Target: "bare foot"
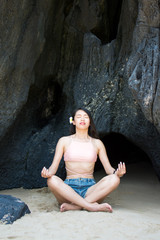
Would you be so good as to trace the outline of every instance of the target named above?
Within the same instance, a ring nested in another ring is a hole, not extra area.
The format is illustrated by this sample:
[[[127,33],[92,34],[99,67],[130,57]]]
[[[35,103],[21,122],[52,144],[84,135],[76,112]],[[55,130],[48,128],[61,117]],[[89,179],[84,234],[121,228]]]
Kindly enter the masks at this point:
[[[99,203],[93,203],[91,207],[92,208],[87,209],[90,211],[97,212],[101,211],[106,212],[110,212],[111,213],[113,211],[111,206],[107,203],[97,204]]]
[[[83,208],[81,207],[73,204],[67,203],[63,203],[60,207],[60,211],[63,212],[71,210],[80,210]]]
[[[113,211],[111,206],[107,203],[97,204],[99,203],[91,203],[89,207],[89,208],[86,209],[86,210],[94,212],[101,212],[99,211],[105,212],[109,212],[111,213]],[[82,210],[83,208],[74,204],[67,203],[63,203],[60,207],[60,211],[63,212],[71,210]]]

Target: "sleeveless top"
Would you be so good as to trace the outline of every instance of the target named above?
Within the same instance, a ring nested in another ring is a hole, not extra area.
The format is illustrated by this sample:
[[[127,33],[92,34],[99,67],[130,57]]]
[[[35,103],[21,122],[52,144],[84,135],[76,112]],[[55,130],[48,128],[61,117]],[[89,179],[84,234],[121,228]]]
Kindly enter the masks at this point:
[[[86,142],[83,142],[77,141],[72,138],[71,142],[69,146],[64,154],[64,161],[81,162],[96,162],[97,158],[97,153],[94,148],[90,137],[90,141]]]

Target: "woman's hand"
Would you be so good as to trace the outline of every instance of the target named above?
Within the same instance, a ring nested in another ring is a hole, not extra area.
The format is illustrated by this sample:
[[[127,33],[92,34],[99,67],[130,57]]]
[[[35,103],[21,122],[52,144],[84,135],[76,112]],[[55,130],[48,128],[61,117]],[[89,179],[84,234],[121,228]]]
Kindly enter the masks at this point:
[[[45,168],[47,167],[44,167],[41,172],[41,176],[44,178],[49,178],[53,175],[49,172],[49,170]]]
[[[126,168],[125,163],[120,162],[118,165],[118,167],[116,171],[115,170],[115,174],[119,177],[122,177],[126,172]]]

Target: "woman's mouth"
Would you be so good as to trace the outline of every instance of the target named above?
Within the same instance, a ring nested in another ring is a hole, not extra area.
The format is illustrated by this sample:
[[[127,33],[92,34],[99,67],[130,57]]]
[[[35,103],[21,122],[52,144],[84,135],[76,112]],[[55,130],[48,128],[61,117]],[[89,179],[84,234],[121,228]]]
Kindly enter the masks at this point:
[[[80,125],[85,125],[85,122],[81,122]]]

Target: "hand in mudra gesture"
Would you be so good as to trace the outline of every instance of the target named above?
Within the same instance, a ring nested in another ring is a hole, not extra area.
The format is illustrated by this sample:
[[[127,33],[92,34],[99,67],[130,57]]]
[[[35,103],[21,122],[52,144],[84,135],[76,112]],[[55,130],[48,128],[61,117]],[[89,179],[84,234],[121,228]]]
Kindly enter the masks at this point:
[[[41,176],[44,178],[49,178],[53,175],[48,171],[50,170],[46,169],[46,167],[43,167],[42,171],[41,172]]]
[[[115,174],[119,177],[122,177],[126,172],[126,168],[125,163],[120,162],[118,165],[118,167],[116,171],[115,170]]]

